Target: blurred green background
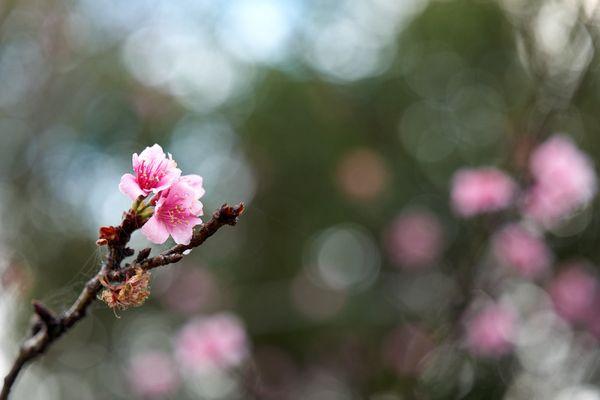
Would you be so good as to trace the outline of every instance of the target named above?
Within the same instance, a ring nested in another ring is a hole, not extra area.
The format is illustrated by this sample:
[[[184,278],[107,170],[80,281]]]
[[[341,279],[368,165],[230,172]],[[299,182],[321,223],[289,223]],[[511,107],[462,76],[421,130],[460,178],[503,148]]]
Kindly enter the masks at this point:
[[[600,72],[596,45],[600,27],[595,0],[428,1],[424,0],[195,0],[5,0],[0,2],[0,266],[3,284],[0,294],[0,371],[6,370],[28,325],[32,297],[58,310],[71,304],[84,283],[97,269],[104,251],[95,245],[98,226],[116,224],[130,203],[117,189],[121,174],[131,171],[131,154],[157,142],[173,155],[184,172],[204,176],[206,218],[222,203],[246,202],[247,212],[235,228],[224,228],[181,263],[153,273],[152,297],[143,307],[122,312],[119,320],[101,303],[94,304],[92,314],[22,375],[13,399],[135,399],[125,377],[129,359],[136,353],[158,349],[170,351],[172,338],[189,317],[230,310],[242,318],[252,341],[252,358],[231,377],[187,383],[165,398],[184,399],[461,399],[600,399],[597,365],[600,359],[595,344],[566,346],[553,336],[540,347],[546,352],[568,352],[560,363],[544,371],[531,371],[528,366],[544,361],[545,353],[481,361],[467,355],[454,331],[460,321],[454,310],[464,299],[460,278],[463,265],[485,263],[485,236],[496,222],[464,222],[454,217],[447,200],[452,173],[462,166],[497,165],[523,179],[526,153],[531,144],[555,132],[567,132],[595,160],[600,154]],[[444,229],[446,255],[428,271],[413,273],[394,266],[385,248],[385,232],[399,212],[417,207],[436,213]],[[575,257],[599,262],[597,214],[589,208],[549,238],[559,260]],[[399,370],[388,362],[390,333],[415,323],[428,333],[418,344],[406,340],[407,367]],[[136,248],[147,247],[147,240],[137,232],[132,243]],[[417,347],[427,347],[428,363]]]

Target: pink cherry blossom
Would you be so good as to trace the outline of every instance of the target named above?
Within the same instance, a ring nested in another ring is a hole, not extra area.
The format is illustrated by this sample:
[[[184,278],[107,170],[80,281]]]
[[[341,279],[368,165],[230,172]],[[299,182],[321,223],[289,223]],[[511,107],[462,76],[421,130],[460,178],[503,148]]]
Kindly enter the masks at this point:
[[[590,201],[597,192],[597,179],[592,162],[586,154],[579,150],[570,138],[560,135],[555,135],[542,144],[531,154],[529,165],[535,183],[525,196],[523,210],[525,214],[546,226],[550,227],[577,209]]]
[[[386,241],[388,251],[393,262],[398,265],[410,269],[417,269],[431,265],[438,259],[443,248],[444,236],[442,227],[439,221],[435,215],[425,210],[414,210],[405,212],[399,215],[394,221],[388,231]]]
[[[224,370],[241,365],[248,355],[248,339],[244,328],[240,320],[234,315],[227,313],[222,313],[209,317],[192,320],[185,325],[177,336],[175,345],[177,358],[184,368],[201,373],[217,370]]]
[[[197,199],[201,198],[205,193],[203,186],[203,178],[198,175],[193,174],[182,176],[179,180],[179,182],[188,185],[194,192],[194,198]],[[202,215],[203,211],[203,206],[201,202],[197,201],[192,203],[191,212],[195,215]]]
[[[171,234],[176,243],[181,244],[189,244],[192,238],[194,226],[202,223],[202,220],[197,216],[202,215],[202,204],[199,200],[199,196],[205,193],[201,186],[201,177],[195,175],[191,176],[183,177],[172,185],[168,190],[161,192],[156,203],[152,217],[145,223],[141,229],[142,232],[151,242],[159,244],[164,243]]]
[[[552,255],[548,247],[542,239],[518,224],[514,223],[506,226],[493,236],[492,242],[492,246],[495,257],[504,265],[515,270],[516,272],[525,277],[530,278],[536,277],[549,268],[552,261]]]
[[[508,353],[513,349],[513,340],[515,335],[516,319],[515,314],[508,308],[499,304],[490,304],[473,316],[467,322],[467,346],[470,352],[477,356],[492,357],[499,357]]]
[[[131,360],[127,373],[128,381],[134,393],[143,398],[163,398],[174,393],[178,388],[180,381],[176,371],[178,370],[168,354],[156,351],[135,355]]]
[[[460,215],[464,217],[469,217],[484,213],[499,211],[510,206],[514,198],[516,186],[513,180],[503,172],[493,167],[485,167],[476,169],[462,169],[456,172],[453,178],[453,183],[451,193],[451,198],[454,210]]]
[[[133,200],[140,196],[146,196],[152,193],[157,193],[162,190],[166,189],[178,179],[181,174],[181,170],[177,168],[177,165],[170,155],[167,157],[160,145],[156,144],[151,147],[144,149],[140,155],[133,153],[132,160],[134,174],[124,174],[121,179],[119,186],[120,191],[129,197]]]
[[[598,293],[598,283],[595,276],[588,272],[584,266],[579,264],[572,264],[563,269],[554,279],[551,283],[548,290],[553,301],[557,313],[567,320],[573,322],[582,322],[588,319],[592,311],[595,300]]]
[[[189,268],[186,265],[185,268],[181,268],[179,274],[176,275],[174,279],[169,278],[169,284],[161,295],[162,300],[168,308],[180,314],[191,315],[201,310],[205,310],[218,304],[220,299],[220,292],[218,284],[212,273],[207,268]]]

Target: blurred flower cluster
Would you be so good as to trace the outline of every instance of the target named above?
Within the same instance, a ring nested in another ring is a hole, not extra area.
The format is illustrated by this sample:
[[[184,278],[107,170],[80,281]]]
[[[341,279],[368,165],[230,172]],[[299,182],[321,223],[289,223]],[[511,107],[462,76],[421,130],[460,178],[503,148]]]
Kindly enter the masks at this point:
[[[454,209],[463,218],[515,208],[515,212],[495,221],[493,225],[504,225],[491,236],[491,249],[498,265],[523,277],[548,286],[547,290],[552,299],[557,313],[569,322],[582,323],[594,334],[593,325],[597,317],[592,307],[599,302],[596,287],[600,282],[583,267],[582,262],[557,267],[557,272],[550,271],[555,259],[551,249],[544,240],[547,229],[564,223],[577,211],[588,205],[597,191],[597,177],[591,160],[565,135],[554,135],[533,150],[529,158],[530,184],[519,190],[514,180],[502,171],[489,167],[457,171],[454,177],[451,197]],[[504,305],[487,298],[485,306],[477,305],[481,310],[473,311],[467,322],[467,345],[474,354],[496,356],[508,353],[517,339],[517,310],[510,309],[511,297],[503,298]],[[493,292],[487,295],[491,297],[503,295],[490,288]]]
[[[177,334],[173,343],[174,349],[172,353],[154,350],[149,350],[133,355],[127,367],[127,376],[133,392],[143,398],[162,398],[174,395],[181,384],[188,380],[196,384],[211,386],[210,381],[240,366],[248,356],[249,348],[245,330],[240,320],[236,317],[227,313],[221,313],[188,321]]]

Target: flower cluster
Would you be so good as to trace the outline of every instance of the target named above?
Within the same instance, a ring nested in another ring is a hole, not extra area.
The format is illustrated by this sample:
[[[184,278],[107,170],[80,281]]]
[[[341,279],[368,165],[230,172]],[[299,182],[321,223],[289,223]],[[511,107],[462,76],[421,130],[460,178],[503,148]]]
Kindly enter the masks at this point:
[[[515,335],[516,319],[514,312],[503,305],[493,303],[488,305],[472,316],[467,322],[467,344],[469,349],[473,354],[486,357],[497,357],[506,354],[511,350]]]
[[[140,231],[153,243],[163,244],[171,235],[177,244],[189,244],[193,234],[193,228],[202,223],[203,204],[199,200],[204,194],[202,177],[197,175],[182,175],[171,155],[167,156],[159,145],[156,144],[145,149],[139,154],[133,154],[132,161],[134,174],[129,173],[122,176],[119,186],[120,191],[135,201],[137,211],[144,217],[149,217]]]
[[[453,207],[457,214],[463,217],[468,217],[503,210],[519,202],[523,216],[546,228],[554,226],[578,208],[587,204],[597,192],[597,179],[591,159],[577,147],[570,138],[562,135],[555,135],[543,143],[532,152],[529,162],[529,171],[533,179],[533,185],[523,191],[524,195],[516,197],[517,187],[512,178],[502,171],[492,167],[462,169],[456,172],[453,179],[451,198]]]
[[[476,169],[463,169],[454,174],[452,191],[451,195],[454,208],[458,214],[465,217],[469,217],[484,213],[498,211],[507,208],[513,201],[516,189],[516,185],[512,179],[503,172],[495,168],[488,167]]]
[[[508,210],[512,211],[502,215],[510,220],[490,235],[490,247],[492,258],[503,271],[528,279],[549,278],[555,257],[545,241],[545,235],[556,228],[592,200],[597,191],[597,177],[591,159],[577,147],[571,139],[562,135],[555,135],[533,149],[529,157],[528,172],[530,184],[520,188],[508,174],[494,167],[462,169],[454,174],[450,197],[453,209],[458,216],[465,218]],[[565,320],[575,325],[587,328],[592,334],[600,335],[600,320],[592,310],[600,304],[600,281],[581,263],[571,263],[558,268],[559,272],[550,281],[546,289],[553,303],[555,312]],[[479,309],[478,313],[468,312],[466,326],[466,345],[474,355],[487,357],[499,357],[511,351],[516,333],[517,312],[498,303],[488,302],[488,306]]]
[[[594,307],[596,299],[598,295],[599,286],[595,276],[590,273],[585,266],[580,263],[570,263],[563,266],[561,271],[550,284],[549,288],[549,292],[554,304],[557,313],[567,320],[576,323],[588,323],[595,313]]]
[[[199,373],[205,373],[217,370],[223,370],[239,366],[248,355],[248,338],[241,322],[234,314],[222,313],[211,317],[191,320],[180,332],[176,340],[176,354],[179,361],[184,367]]]
[[[590,201],[597,191],[597,180],[592,163],[588,156],[580,151],[569,137],[557,135],[540,145],[533,153],[530,158],[530,170],[534,180],[534,185],[530,188],[525,196],[523,210],[526,215],[544,225],[550,227],[558,223],[563,218]]]
[[[495,257],[499,260],[502,265],[512,269],[518,274],[525,277],[530,278],[538,277],[550,267],[553,257],[551,251],[543,240],[536,233],[532,232],[520,224],[514,223],[510,223],[495,234],[492,239],[492,246]]]
[[[176,390],[180,382],[179,376],[177,375],[175,363],[171,360],[168,354],[160,351],[153,350],[149,352],[134,355],[130,361],[127,371],[127,377],[133,392],[141,398],[163,398],[173,394]]]
[[[181,386],[188,381],[198,382],[204,379],[211,379],[216,374],[226,374],[243,364],[250,352],[246,331],[242,323],[236,315],[226,312],[194,318],[188,321],[176,335],[172,350],[154,350],[133,355],[127,366],[127,378],[133,392],[141,398],[152,399],[173,398]]]

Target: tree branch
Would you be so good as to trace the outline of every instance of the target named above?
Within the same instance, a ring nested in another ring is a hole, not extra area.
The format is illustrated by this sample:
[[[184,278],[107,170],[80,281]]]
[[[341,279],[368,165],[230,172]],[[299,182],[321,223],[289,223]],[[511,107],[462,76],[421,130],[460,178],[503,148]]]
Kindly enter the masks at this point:
[[[124,214],[122,222],[118,227],[107,228],[108,232],[101,232],[101,236],[106,235],[107,239],[101,239],[101,244],[107,244],[109,249],[107,257],[97,274],[89,280],[76,300],[69,309],[57,316],[40,302],[34,301],[33,306],[36,317],[30,335],[22,344],[18,354],[5,378],[0,396],[0,400],[7,400],[18,376],[26,364],[44,353],[50,345],[64,334],[80,320],[85,317],[87,310],[102,288],[101,279],[106,276],[115,281],[121,281],[137,266],[147,270],[179,261],[184,257],[184,252],[199,246],[208,238],[224,225],[236,225],[239,216],[244,212],[244,206],[241,202],[238,206],[223,205],[213,215],[212,219],[203,225],[194,234],[189,245],[177,245],[155,257],[149,258],[150,250],[144,249],[140,251],[133,265],[120,266],[124,258],[134,253],[127,245],[133,232],[141,227],[142,223],[139,216],[132,210]]]
[[[194,234],[188,245],[176,245],[156,256],[148,258],[149,253],[145,254],[146,249],[142,250],[134,263],[123,268],[109,273],[108,277],[112,280],[118,281],[135,272],[136,268],[140,267],[144,270],[150,270],[162,266],[178,262],[183,258],[187,251],[199,246],[208,238],[214,234],[218,229],[225,225],[235,225],[239,217],[244,211],[244,204],[241,203],[235,206],[224,205],[214,212],[210,221],[202,225]]]

